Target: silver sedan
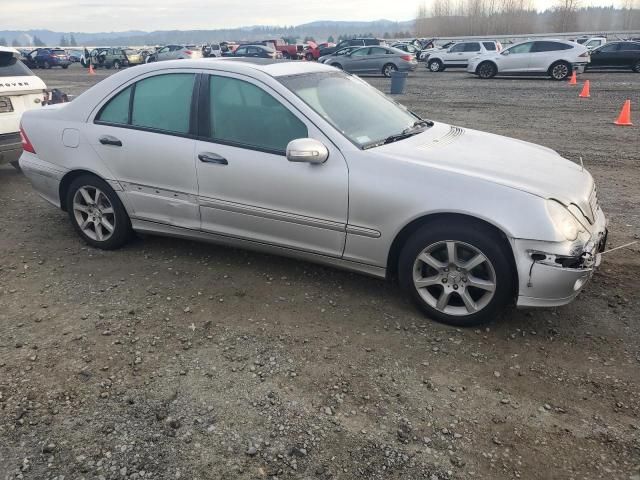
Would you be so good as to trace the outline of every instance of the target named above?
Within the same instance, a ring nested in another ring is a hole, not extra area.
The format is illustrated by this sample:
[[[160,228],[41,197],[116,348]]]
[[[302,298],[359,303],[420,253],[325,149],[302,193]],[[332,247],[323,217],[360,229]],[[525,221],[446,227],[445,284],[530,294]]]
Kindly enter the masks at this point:
[[[422,119],[358,78],[319,63],[223,59],[161,62],[122,71],[100,82],[70,103],[25,112],[21,128],[24,151],[19,164],[41,197],[68,213],[72,226],[89,245],[107,250],[123,246],[134,231],[189,238],[273,252],[382,277],[395,277],[427,316],[453,325],[470,326],[490,319],[512,301],[519,306],[560,306],[573,300],[593,274],[606,240],[606,223],[590,173],[549,149],[517,140]]]
[[[381,74],[389,78],[393,72],[398,71],[404,72],[413,71],[417,68],[417,61],[416,56],[395,48],[382,46],[368,46],[359,48],[340,56],[329,56],[324,63],[351,73],[360,74]]]

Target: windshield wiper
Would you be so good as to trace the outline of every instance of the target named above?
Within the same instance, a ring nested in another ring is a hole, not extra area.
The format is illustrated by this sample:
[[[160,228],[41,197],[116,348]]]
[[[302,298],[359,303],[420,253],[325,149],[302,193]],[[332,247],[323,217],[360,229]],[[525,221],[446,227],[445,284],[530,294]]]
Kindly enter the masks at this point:
[[[410,126],[406,128],[400,133],[391,135],[382,140],[372,142],[363,146],[364,150],[387,144],[395,142],[415,135],[423,132],[427,128],[431,127],[435,124],[431,121],[421,119],[416,121]]]

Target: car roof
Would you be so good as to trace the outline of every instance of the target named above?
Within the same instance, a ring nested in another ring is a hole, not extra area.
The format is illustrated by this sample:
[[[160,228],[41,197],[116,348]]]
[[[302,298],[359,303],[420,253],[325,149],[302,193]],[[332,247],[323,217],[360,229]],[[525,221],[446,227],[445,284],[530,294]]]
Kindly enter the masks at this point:
[[[5,52],[15,54],[20,54],[20,52],[16,49],[12,47],[0,46],[0,52]]]

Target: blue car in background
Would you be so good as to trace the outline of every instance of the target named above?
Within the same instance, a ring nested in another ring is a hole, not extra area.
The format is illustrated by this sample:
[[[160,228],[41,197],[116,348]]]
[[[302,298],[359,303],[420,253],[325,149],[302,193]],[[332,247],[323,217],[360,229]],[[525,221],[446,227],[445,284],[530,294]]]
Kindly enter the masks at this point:
[[[68,53],[63,49],[57,48],[38,48],[27,54],[24,60],[28,67],[33,69],[38,68],[50,69],[50,68],[58,66],[66,70],[71,63]]]

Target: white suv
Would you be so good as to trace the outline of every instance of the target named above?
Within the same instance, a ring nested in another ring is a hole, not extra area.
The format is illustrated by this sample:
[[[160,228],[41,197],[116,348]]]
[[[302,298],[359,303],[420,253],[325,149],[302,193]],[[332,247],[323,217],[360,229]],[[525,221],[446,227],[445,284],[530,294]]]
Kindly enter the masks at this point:
[[[557,80],[565,80],[574,69],[581,74],[591,59],[587,47],[570,41],[551,39],[525,41],[511,46],[499,53],[489,53],[475,57],[469,63],[466,71],[482,78],[491,78],[497,75],[545,75]]]
[[[467,67],[469,60],[478,55],[489,53],[496,53],[501,50],[501,46],[499,42],[493,41],[463,41],[455,44],[446,49],[437,50],[431,53],[427,60],[427,67],[430,71],[435,72],[443,71],[446,68],[456,67],[461,68]]]
[[[14,48],[0,46],[0,164],[9,163],[16,166],[22,150],[20,132],[20,119],[24,111],[40,107],[43,103],[46,87],[43,81],[32,73],[19,59],[20,53]]]

